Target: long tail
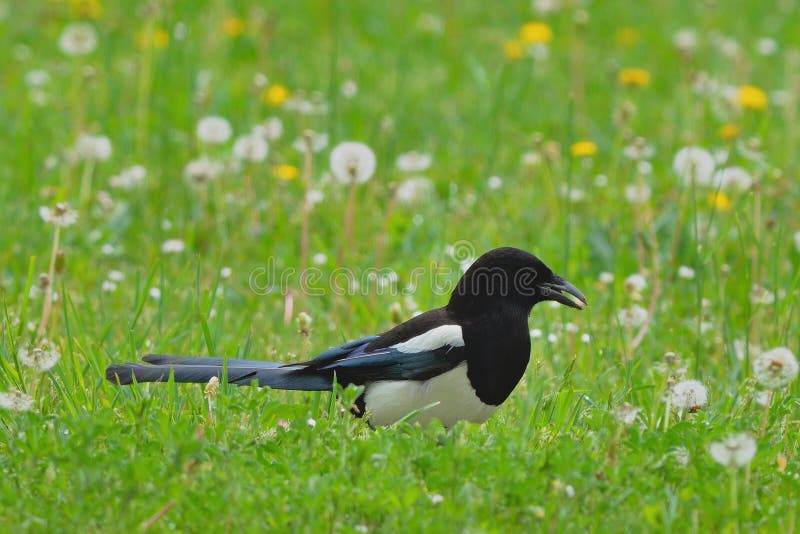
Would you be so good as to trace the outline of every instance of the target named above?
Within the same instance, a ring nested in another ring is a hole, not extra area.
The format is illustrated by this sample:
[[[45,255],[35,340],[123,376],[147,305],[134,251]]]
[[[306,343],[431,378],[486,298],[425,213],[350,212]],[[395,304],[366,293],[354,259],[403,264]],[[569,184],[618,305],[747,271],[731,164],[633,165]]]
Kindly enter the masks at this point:
[[[226,374],[228,383],[239,385],[251,385],[254,381],[260,386],[268,386],[276,389],[318,391],[332,390],[333,372],[308,371],[305,366],[292,365],[288,366],[279,363],[231,359],[173,356],[150,354],[142,359],[150,365],[138,364],[112,364],[106,368],[106,379],[116,384],[128,385],[134,382],[152,382],[167,381],[172,373],[175,382],[186,383],[205,383],[215,376],[222,380]]]

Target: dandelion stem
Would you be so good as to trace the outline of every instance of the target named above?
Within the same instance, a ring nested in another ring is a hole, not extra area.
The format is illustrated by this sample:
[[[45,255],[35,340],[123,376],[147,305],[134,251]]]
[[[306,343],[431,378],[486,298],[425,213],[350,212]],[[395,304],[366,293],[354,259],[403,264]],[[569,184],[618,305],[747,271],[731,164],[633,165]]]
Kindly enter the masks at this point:
[[[735,466],[730,468],[730,476],[731,480],[730,487],[730,510],[732,516],[737,516],[736,522],[734,524],[734,531],[738,533],[738,470]]]
[[[354,238],[353,234],[355,207],[356,180],[352,180],[349,188],[344,225],[344,241],[345,245],[340,249],[339,256],[339,263],[342,264],[345,256],[345,246],[349,253],[352,253],[354,246]]]
[[[60,233],[61,227],[56,224],[53,241],[53,246],[48,273],[48,279],[43,302],[43,307],[42,316],[37,334],[38,338],[43,336],[47,328],[52,308],[52,288],[54,284],[55,269],[57,254],[59,249]]]
[[[767,391],[767,392],[762,419],[762,423],[760,432],[758,437],[762,437],[765,435],[768,423],[768,419],[773,393],[771,390]]]
[[[88,159],[84,165],[81,178],[80,197],[81,206],[87,204],[91,196],[91,184],[95,163],[95,159]]]
[[[308,267],[309,249],[309,223],[310,213],[309,194],[311,187],[313,156],[312,140],[313,132],[307,130],[303,133],[304,145],[305,149],[304,156],[304,162],[302,182],[303,190],[303,198],[301,212],[301,234],[300,245],[301,249],[300,264],[301,277]]]

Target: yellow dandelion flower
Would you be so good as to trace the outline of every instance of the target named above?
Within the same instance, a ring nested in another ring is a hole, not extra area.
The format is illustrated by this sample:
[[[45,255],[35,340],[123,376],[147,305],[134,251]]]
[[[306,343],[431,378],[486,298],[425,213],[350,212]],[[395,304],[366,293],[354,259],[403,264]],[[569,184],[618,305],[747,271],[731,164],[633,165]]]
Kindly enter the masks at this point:
[[[725,124],[720,127],[719,132],[719,136],[724,140],[729,141],[733,140],[739,136],[740,130],[740,126],[733,124]]]
[[[71,0],[70,3],[73,14],[78,17],[85,17],[91,19],[99,19],[103,12],[103,6],[99,0]]]
[[[261,98],[264,103],[274,107],[281,106],[289,98],[290,94],[289,90],[284,85],[278,84],[272,84],[262,92]]]
[[[244,20],[238,17],[228,17],[223,21],[222,26],[222,30],[225,35],[229,37],[234,38],[242,35],[245,31],[245,24]]]
[[[732,207],[732,203],[729,197],[723,192],[719,191],[720,192],[710,193],[708,196],[708,200],[709,206],[720,212],[726,212],[730,211]]]
[[[624,68],[618,72],[618,81],[620,85],[631,87],[644,87],[649,85],[651,78],[650,74],[646,69],[638,68]]]
[[[272,170],[274,175],[280,179],[285,181],[289,181],[295,179],[299,174],[299,169],[293,165],[287,164],[281,164],[274,166]]]
[[[768,102],[768,98],[765,92],[756,86],[745,85],[738,88],[737,102],[742,108],[759,111],[766,109]]]
[[[550,42],[553,37],[553,33],[550,27],[544,23],[535,21],[524,24],[519,31],[519,36],[522,41],[527,44],[545,44]]]
[[[154,28],[150,29],[145,29],[139,32],[137,36],[137,43],[140,48],[146,48],[163,49],[168,46],[170,38],[168,33],[163,28]]]
[[[516,39],[512,39],[504,42],[503,47],[503,52],[506,58],[513,60],[520,59],[524,55],[523,45],[521,41]]]
[[[571,154],[576,157],[589,157],[593,156],[597,153],[598,149],[597,145],[591,141],[586,140],[575,142],[571,147]]]
[[[637,43],[640,39],[640,33],[637,29],[630,27],[625,26],[618,29],[616,33],[616,42],[622,46],[628,47],[632,46]]]

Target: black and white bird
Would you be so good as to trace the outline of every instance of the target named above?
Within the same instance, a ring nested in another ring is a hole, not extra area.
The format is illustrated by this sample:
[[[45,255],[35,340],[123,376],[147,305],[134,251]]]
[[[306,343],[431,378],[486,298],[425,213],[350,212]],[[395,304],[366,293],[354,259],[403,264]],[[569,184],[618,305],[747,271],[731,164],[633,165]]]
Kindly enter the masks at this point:
[[[529,361],[531,345],[527,319],[536,303],[552,300],[582,310],[588,302],[578,289],[555,273],[535,256],[516,248],[499,248],[488,252],[475,261],[460,279],[446,306],[423,313],[381,334],[358,339],[328,350],[307,361],[291,364],[235,359],[173,356],[150,354],[143,358],[147,364],[112,364],[106,370],[106,379],[123,386],[135,382],[167,381],[172,373],[175,382],[204,383],[215,377],[222,378],[224,366],[228,382],[234,384],[268,386],[275,389],[317,391],[331,390],[335,378],[338,383],[365,386],[353,409],[356,415],[368,414],[370,424],[376,426],[389,425],[416,411],[412,420],[424,424],[436,418],[447,428],[462,420],[478,423],[486,421],[508,397],[523,375]]]

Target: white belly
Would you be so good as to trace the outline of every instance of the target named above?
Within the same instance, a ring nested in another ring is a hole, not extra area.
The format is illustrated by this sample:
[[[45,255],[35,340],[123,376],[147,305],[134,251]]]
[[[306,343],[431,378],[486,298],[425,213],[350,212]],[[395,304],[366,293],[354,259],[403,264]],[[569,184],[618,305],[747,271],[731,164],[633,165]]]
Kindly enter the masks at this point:
[[[465,420],[476,423],[483,423],[495,412],[498,406],[484,404],[477,396],[467,376],[467,365],[465,361],[449,371],[425,381],[379,381],[371,384],[366,388],[365,399],[366,410],[371,414],[370,423],[378,427],[392,424],[410,413],[433,403],[439,403],[417,415],[411,420],[424,425],[437,418],[446,427],[450,427],[460,420]]]

